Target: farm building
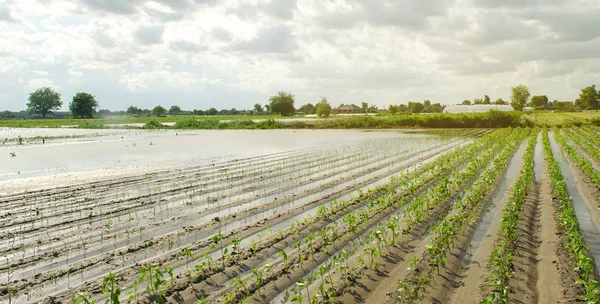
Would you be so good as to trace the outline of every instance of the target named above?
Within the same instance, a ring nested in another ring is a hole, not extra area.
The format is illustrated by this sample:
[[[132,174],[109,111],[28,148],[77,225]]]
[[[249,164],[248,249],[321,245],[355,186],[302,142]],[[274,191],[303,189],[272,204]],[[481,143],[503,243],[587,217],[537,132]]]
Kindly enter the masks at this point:
[[[476,104],[478,105],[451,105],[446,107],[443,112],[446,113],[483,113],[487,112],[491,110],[504,111],[514,111],[513,107],[506,105]]]
[[[342,105],[338,107],[335,111],[335,113],[340,114],[354,114],[359,113],[361,112],[361,108],[359,106],[352,104],[350,105]]]

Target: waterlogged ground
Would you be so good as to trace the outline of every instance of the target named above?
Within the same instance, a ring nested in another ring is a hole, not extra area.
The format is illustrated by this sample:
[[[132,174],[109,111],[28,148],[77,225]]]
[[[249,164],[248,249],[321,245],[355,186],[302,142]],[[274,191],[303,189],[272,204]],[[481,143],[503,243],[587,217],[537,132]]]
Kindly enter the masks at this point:
[[[36,133],[54,138],[44,144],[37,142],[0,146],[0,303],[69,303],[72,296],[104,302],[101,285],[108,273],[115,274],[116,284],[122,288],[121,301],[148,302],[161,299],[169,303],[320,303],[335,296],[337,303],[476,303],[498,291],[488,284],[494,265],[490,262],[492,249],[513,250],[510,301],[517,303],[577,303],[587,292],[575,282],[580,276],[570,254],[567,233],[556,225],[560,207],[548,163],[555,158],[566,179],[566,191],[575,211],[571,216],[578,222],[592,261],[600,258],[600,176],[594,177],[600,167],[600,128],[586,127],[535,133],[532,129],[414,131],[416,132],[331,130],[199,131],[194,132],[105,130],[101,133],[74,134],[82,130],[55,130],[64,133]],[[172,272],[156,290],[147,288],[149,279],[140,275],[140,270],[157,274],[156,269]],[[519,237],[517,243],[502,244],[501,224],[513,219]],[[440,257],[433,255],[445,239],[454,245],[445,252],[445,264],[430,263]],[[582,154],[589,163],[584,171],[576,160]],[[523,213],[516,220],[505,215],[509,209]],[[523,196],[519,208],[511,209],[518,194]],[[447,234],[440,227],[455,227],[460,232]],[[518,182],[531,175],[528,185]],[[591,268],[592,280],[599,269]],[[564,152],[571,145],[572,155]]]
[[[411,134],[396,132],[365,132],[349,130],[228,130],[224,131],[202,130],[195,131],[135,130],[121,130],[49,129],[39,128],[23,129],[5,128],[0,131],[3,137],[13,139],[22,136],[24,144],[19,146],[17,141],[12,141],[0,146],[0,181],[17,180],[29,177],[51,176],[70,172],[73,177],[84,172],[88,175],[99,176],[136,173],[176,167],[194,166],[216,161],[223,161],[305,149],[332,148],[346,144],[355,144],[369,140],[401,139],[410,137],[420,141],[437,140],[438,136]],[[8,191],[6,187],[0,193]],[[13,158],[10,153],[17,153]],[[46,141],[42,145],[42,137]]]

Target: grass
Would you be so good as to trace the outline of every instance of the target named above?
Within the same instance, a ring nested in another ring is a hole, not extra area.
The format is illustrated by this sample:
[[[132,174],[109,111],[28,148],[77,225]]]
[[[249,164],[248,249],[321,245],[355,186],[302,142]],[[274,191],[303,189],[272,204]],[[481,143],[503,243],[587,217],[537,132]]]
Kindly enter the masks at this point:
[[[209,116],[177,115],[179,116],[167,116],[163,117],[149,116],[136,117],[132,116],[107,117],[91,119],[71,119],[67,118],[57,119],[0,119],[0,127],[29,128],[39,127],[44,128],[59,128],[63,126],[79,126],[79,128],[103,128],[105,124],[123,124],[146,123],[153,121],[164,123],[165,122],[181,122],[191,120],[244,120],[271,119],[282,118],[277,115],[250,115],[227,116],[223,115]]]
[[[576,125],[589,124],[592,119],[600,119],[600,112],[562,112],[540,111],[536,111],[531,113],[523,114],[523,117],[527,120],[531,121],[533,125],[550,127],[557,126],[565,126]]]
[[[166,128],[159,123],[172,122],[176,124],[172,129],[329,129],[386,129],[409,128],[489,128],[525,126],[539,126],[543,127],[580,125],[589,124],[600,124],[600,112],[560,112],[540,111],[523,113],[515,112],[501,112],[495,111],[486,113],[450,114],[392,115],[382,114],[374,116],[335,116],[325,119],[303,120],[292,120],[301,117],[283,117],[274,115],[232,116],[195,116],[189,115],[158,117],[111,117],[92,119],[10,119],[0,120],[0,127],[28,128],[32,127],[53,128],[59,128],[64,126],[88,129],[107,128],[105,124],[136,124],[141,123],[148,124],[147,129]],[[285,118],[285,122],[278,119]],[[262,120],[257,122],[252,120]]]

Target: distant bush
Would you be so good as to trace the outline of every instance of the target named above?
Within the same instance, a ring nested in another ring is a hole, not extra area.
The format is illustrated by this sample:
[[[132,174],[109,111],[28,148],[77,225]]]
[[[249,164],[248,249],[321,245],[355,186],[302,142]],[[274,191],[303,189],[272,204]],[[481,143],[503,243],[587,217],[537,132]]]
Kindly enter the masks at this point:
[[[175,124],[174,128],[179,129],[218,129],[219,127],[219,119],[209,118],[203,119],[205,118],[201,119],[191,119],[180,121]]]
[[[145,124],[143,128],[146,129],[162,129],[166,127],[161,123],[155,120],[151,120]]]
[[[101,129],[106,128],[106,127],[103,122],[97,121],[81,121],[79,124],[78,128],[85,129]]]

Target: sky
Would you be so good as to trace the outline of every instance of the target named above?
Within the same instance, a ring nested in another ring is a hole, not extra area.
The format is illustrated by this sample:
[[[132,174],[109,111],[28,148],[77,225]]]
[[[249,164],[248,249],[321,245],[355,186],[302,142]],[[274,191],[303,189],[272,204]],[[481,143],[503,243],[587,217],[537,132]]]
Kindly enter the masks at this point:
[[[49,86],[61,92],[64,111],[76,92],[87,92],[95,95],[102,109],[123,110],[132,105],[144,108],[178,105],[184,109],[251,109],[255,103],[265,104],[279,91],[288,91],[295,95],[295,107],[326,97],[332,105],[367,102],[381,107],[428,99],[433,103],[456,104],[465,99],[482,98],[485,93],[493,100],[500,98],[508,100],[511,87],[521,84],[528,86],[533,95],[547,95],[550,100],[575,100],[583,87],[600,83],[600,0],[226,0],[0,0],[0,110],[21,110],[25,108],[29,94],[40,87]]]

